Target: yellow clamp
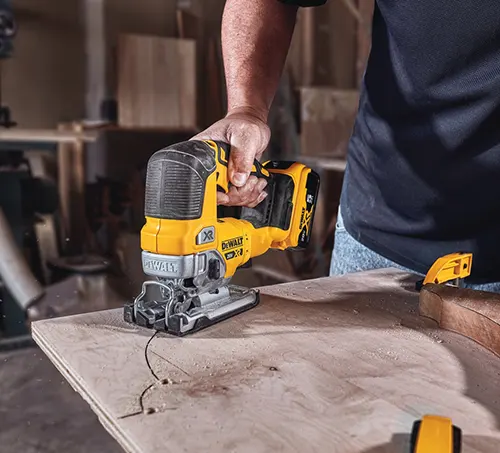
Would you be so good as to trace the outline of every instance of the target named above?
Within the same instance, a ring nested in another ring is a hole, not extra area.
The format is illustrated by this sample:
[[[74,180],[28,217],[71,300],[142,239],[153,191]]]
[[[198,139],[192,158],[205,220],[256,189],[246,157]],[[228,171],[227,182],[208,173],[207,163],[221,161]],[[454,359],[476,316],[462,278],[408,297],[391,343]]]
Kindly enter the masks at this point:
[[[469,276],[471,272],[472,262],[472,253],[453,253],[444,256],[436,260],[428,272],[423,282],[423,285],[430,283],[439,284],[446,283],[452,281],[456,281],[456,282]]]

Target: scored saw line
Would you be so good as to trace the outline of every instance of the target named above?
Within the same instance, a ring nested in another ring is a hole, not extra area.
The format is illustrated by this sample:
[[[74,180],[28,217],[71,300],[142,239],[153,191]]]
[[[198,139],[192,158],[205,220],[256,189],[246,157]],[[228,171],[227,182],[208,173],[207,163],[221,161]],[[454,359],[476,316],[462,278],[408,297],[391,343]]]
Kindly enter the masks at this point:
[[[145,409],[143,400],[146,394],[158,383],[165,385],[170,383],[170,379],[160,379],[152,367],[149,360],[148,351],[153,339],[161,332],[157,331],[150,337],[147,343],[144,350],[144,355],[146,363],[151,374],[156,381],[144,389],[139,398],[140,411],[136,411],[136,412],[119,417],[119,419],[123,419],[135,416],[144,414],[149,415],[157,412],[157,409],[151,408]],[[165,408],[165,410],[174,410],[178,408]],[[155,353],[159,357],[163,359],[162,357]],[[154,353],[153,351],[150,352]]]

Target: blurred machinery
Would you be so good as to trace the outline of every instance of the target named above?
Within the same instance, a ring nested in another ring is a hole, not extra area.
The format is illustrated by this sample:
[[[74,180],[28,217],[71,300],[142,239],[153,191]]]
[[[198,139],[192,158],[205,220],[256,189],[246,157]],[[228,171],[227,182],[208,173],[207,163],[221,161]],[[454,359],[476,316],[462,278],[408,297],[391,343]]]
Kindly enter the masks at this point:
[[[34,176],[29,162],[22,151],[0,149],[0,296],[2,300],[0,307],[1,318],[0,325],[0,337],[17,337],[28,333],[26,322],[26,310],[43,296],[44,290],[42,284],[46,283],[40,265],[35,228],[37,222],[42,222],[41,215],[54,213],[58,206],[57,187],[52,181]]]
[[[2,64],[4,60],[12,56],[13,50],[13,40],[17,32],[17,25],[12,11],[11,0],[0,0],[0,127],[10,127],[15,126],[15,122],[12,121],[10,111],[8,107],[3,105],[1,93],[2,89],[1,76]]]
[[[43,297],[44,291],[44,279],[39,265],[40,261],[36,254],[37,249],[35,227],[41,215],[55,212],[58,206],[57,187],[53,181],[34,176],[29,160],[25,157],[25,152],[15,144],[2,143],[0,147],[0,323],[0,346],[7,340],[14,338],[21,338],[29,333],[26,321],[28,307]],[[0,0],[0,73],[5,60],[12,56],[14,47],[13,43],[17,30],[10,0]],[[0,128],[10,128],[16,125],[12,119],[10,109],[1,103],[1,78],[0,80]]]

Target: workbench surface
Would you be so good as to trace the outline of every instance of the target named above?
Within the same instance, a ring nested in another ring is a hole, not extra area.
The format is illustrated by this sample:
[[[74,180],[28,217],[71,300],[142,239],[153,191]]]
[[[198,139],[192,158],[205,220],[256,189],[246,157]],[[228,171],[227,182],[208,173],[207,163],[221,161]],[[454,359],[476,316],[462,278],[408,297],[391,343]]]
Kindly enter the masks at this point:
[[[64,376],[91,406],[103,424],[128,452],[140,453],[173,452],[249,452],[407,453],[409,435],[413,422],[428,413],[450,417],[463,430],[464,452],[498,453],[500,437],[500,359],[473,342],[456,334],[435,329],[434,322],[417,316],[418,295],[414,290],[415,277],[395,270],[383,270],[262,288],[261,304],[254,309],[191,336],[180,338],[157,334],[126,324],[119,309],[35,322],[32,327],[35,340]]]

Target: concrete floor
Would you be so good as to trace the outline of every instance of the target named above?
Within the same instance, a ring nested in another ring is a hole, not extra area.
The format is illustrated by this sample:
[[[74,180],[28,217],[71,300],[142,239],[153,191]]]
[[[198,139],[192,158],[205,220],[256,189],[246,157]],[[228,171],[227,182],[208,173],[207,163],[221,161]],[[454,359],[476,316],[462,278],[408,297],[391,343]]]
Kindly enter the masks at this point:
[[[87,404],[61,376],[56,369],[38,348],[33,347],[0,354],[0,443],[2,453],[51,453],[69,451],[73,453],[124,453],[118,443],[107,433]]]

